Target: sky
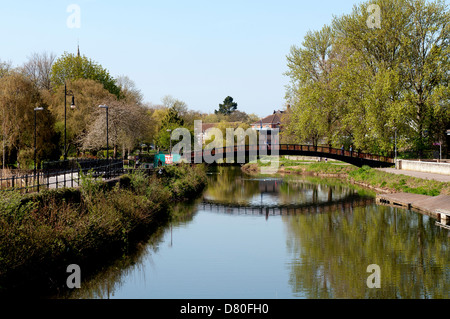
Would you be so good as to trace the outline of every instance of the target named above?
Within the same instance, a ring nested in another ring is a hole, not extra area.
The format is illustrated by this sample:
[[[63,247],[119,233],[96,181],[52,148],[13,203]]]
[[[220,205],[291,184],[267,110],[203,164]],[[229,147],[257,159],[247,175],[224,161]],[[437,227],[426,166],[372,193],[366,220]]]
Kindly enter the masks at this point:
[[[353,6],[362,2],[353,0],[340,1],[326,0],[309,1],[297,0],[233,0],[221,1],[211,0],[169,1],[108,0],[75,0],[9,1],[1,0],[0,27],[1,32],[0,61],[10,61],[14,66],[21,66],[31,54],[47,52],[60,56],[65,52],[76,53],[78,42],[82,54],[105,67],[113,77],[127,75],[142,93],[146,102],[160,105],[162,97],[169,95],[185,102],[189,109],[206,113],[213,113],[228,95],[238,103],[238,110],[263,117],[285,107],[285,87],[288,83],[286,58],[292,45],[300,46],[307,32],[321,29],[326,24],[330,24],[334,16],[351,13]]]

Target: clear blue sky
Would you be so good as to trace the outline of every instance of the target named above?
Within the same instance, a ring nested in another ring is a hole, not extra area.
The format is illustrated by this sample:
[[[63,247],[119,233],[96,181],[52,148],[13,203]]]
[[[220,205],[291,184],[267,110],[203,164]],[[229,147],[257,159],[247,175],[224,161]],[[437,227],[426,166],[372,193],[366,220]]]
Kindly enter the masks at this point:
[[[331,23],[332,17],[351,12],[353,6],[361,1],[352,0],[340,1],[250,0],[206,1],[200,0],[178,1],[140,1],[62,0],[22,1],[2,2],[0,25],[1,33],[0,60],[12,62],[14,66],[22,65],[31,53],[52,52],[59,56],[66,51],[75,53],[79,41],[82,54],[97,62],[110,71],[111,76],[128,75],[143,93],[146,102],[159,103],[166,94],[185,101],[190,109],[209,113],[214,111],[226,96],[232,96],[238,104],[238,110],[256,114],[262,117],[284,107],[285,86],[289,80],[282,74],[287,70],[286,57],[292,45],[300,45],[307,30],[319,30],[323,25]],[[68,28],[67,21],[73,12],[66,12],[71,3],[80,7],[80,28]]]

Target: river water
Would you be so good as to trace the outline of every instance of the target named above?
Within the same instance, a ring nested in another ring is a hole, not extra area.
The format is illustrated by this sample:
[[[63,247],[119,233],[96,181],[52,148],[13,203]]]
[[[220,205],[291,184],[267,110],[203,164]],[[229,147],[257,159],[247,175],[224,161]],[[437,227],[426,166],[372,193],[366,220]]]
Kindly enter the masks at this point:
[[[209,173],[209,186],[198,200],[175,207],[172,221],[157,231],[148,242],[142,244],[130,255],[125,256],[106,268],[99,274],[82,282],[82,287],[71,294],[69,298],[171,299],[204,299],[381,298],[450,298],[449,231],[435,225],[435,220],[425,215],[397,208],[376,205],[372,192],[336,180],[299,176],[278,177],[272,176],[246,176],[239,169],[218,167]],[[373,273],[370,264],[378,267]]]

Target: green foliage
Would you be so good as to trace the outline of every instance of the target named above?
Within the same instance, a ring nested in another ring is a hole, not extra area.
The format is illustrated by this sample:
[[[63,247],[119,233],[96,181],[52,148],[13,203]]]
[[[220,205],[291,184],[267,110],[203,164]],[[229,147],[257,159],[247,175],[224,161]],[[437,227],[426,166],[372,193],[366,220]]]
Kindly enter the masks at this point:
[[[169,108],[162,121],[162,127],[164,128],[168,128],[168,127],[173,125],[178,126],[182,126],[184,125],[184,121],[182,117],[179,114],[179,113],[174,105],[173,107]]]
[[[34,107],[43,107],[44,111],[37,112],[36,130],[37,134],[37,159],[47,159],[53,157],[57,148],[54,143],[57,136],[54,129],[54,119],[50,112],[47,110],[47,106],[41,93],[32,81],[23,75],[15,72],[12,72],[0,79],[0,116],[2,124],[2,129],[6,153],[6,158],[9,163],[14,163],[17,159],[16,157],[19,152],[19,160],[23,165],[28,166],[33,157],[30,153],[34,143]]]
[[[85,175],[81,169],[79,173],[80,181],[80,190],[84,201],[91,204],[100,193],[103,189],[104,185],[101,179],[95,178],[93,170],[88,171]]]
[[[23,202],[23,196],[20,192],[16,191],[0,191],[0,214],[3,219],[9,222],[21,222],[28,213],[36,208],[36,204],[32,202]]]
[[[436,196],[440,195],[442,190],[447,189],[449,184],[431,180],[425,180],[403,175],[390,174],[365,166],[362,167],[349,173],[349,177],[356,181],[366,183],[375,187],[379,187],[391,189],[397,192],[402,192],[419,194],[431,196]]]
[[[184,125],[184,120],[181,116],[177,110],[176,106],[172,106],[174,107],[169,108],[166,113],[162,120],[162,124],[158,133],[155,138],[157,145],[165,149],[169,149],[171,143],[170,138],[171,140],[171,135],[173,131],[179,128],[186,128]],[[172,146],[178,142],[176,141],[172,141]],[[190,136],[193,136],[192,131]]]
[[[168,189],[172,192],[174,198],[188,198],[192,196],[200,190],[206,185],[206,177],[205,168],[201,165],[196,165],[192,166],[188,164],[182,164],[174,166],[168,166],[164,168],[164,172],[165,184]]]
[[[184,167],[169,168],[167,180],[145,175],[142,171],[137,171],[121,179],[120,183],[108,191],[102,182],[93,180],[92,172],[81,174],[81,186],[79,190],[71,189],[51,191],[25,196],[17,192],[0,192],[0,199],[0,270],[0,290],[9,276],[16,275],[13,279],[26,280],[27,274],[40,275],[57,268],[66,261],[77,262],[98,258],[125,249],[130,242],[130,238],[140,233],[147,233],[149,228],[156,223],[156,215],[167,211],[169,206],[175,199],[198,193],[206,183],[206,173],[203,167],[182,166]],[[43,267],[47,270],[43,273],[35,270]]]
[[[411,148],[422,152],[430,147],[433,142],[445,139],[445,131],[450,124],[449,101],[450,92],[448,87],[449,75],[447,71],[449,63],[450,13],[444,1],[406,0],[380,0],[365,2],[355,6],[351,13],[333,19],[331,26],[325,26],[319,31],[310,32],[306,35],[301,47],[293,46],[288,57],[288,75],[292,81],[286,94],[291,106],[291,113],[286,132],[298,138],[299,142],[321,143],[339,147],[344,142],[352,143],[355,148],[368,152],[389,155],[394,149],[394,136],[397,132],[397,148]],[[369,28],[367,24],[368,16],[368,6],[375,2],[381,9],[381,28]]]
[[[118,98],[121,98],[120,89],[116,84],[115,79],[111,76],[107,70],[100,65],[84,56],[77,56],[77,55],[65,52],[61,57],[56,60],[52,67],[51,74],[51,79],[52,85],[57,87],[63,85],[67,80],[86,79],[90,79],[102,83],[105,89]]]
[[[217,110],[215,110],[215,114],[219,114],[228,115],[232,114],[233,112],[237,110],[238,103],[234,102],[232,97],[228,96],[227,96],[224,101],[223,104],[219,104],[219,109]]]

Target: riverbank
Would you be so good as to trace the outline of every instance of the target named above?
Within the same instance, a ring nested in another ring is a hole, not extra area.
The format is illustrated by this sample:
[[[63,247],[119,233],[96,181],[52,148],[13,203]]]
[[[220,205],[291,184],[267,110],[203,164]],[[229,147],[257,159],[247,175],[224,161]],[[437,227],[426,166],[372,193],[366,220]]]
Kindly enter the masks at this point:
[[[450,183],[432,180],[428,180],[410,176],[395,174],[374,169],[366,166],[361,168],[343,163],[339,162],[334,162],[322,163],[324,162],[312,163],[298,162],[293,160],[289,160],[282,157],[280,160],[280,167],[277,173],[282,175],[293,174],[307,175],[323,177],[333,177],[341,179],[347,182],[368,188],[380,193],[386,194],[402,192],[432,196],[445,195],[450,195]],[[259,163],[247,164],[242,167],[243,171],[248,174],[260,174],[261,168],[265,164]]]
[[[175,167],[166,167],[162,175],[158,174],[149,177],[140,171],[121,177],[114,186],[83,175],[80,188],[45,192],[25,196],[15,192],[4,192],[0,194],[0,295],[16,291],[20,294],[29,294],[34,289],[45,290],[65,289],[67,276],[67,266],[74,264],[79,265],[84,274],[99,266],[107,260],[121,255],[134,243],[138,241],[169,218],[168,209],[172,203],[179,202],[200,193],[206,184],[206,169],[202,166],[183,165]]]

